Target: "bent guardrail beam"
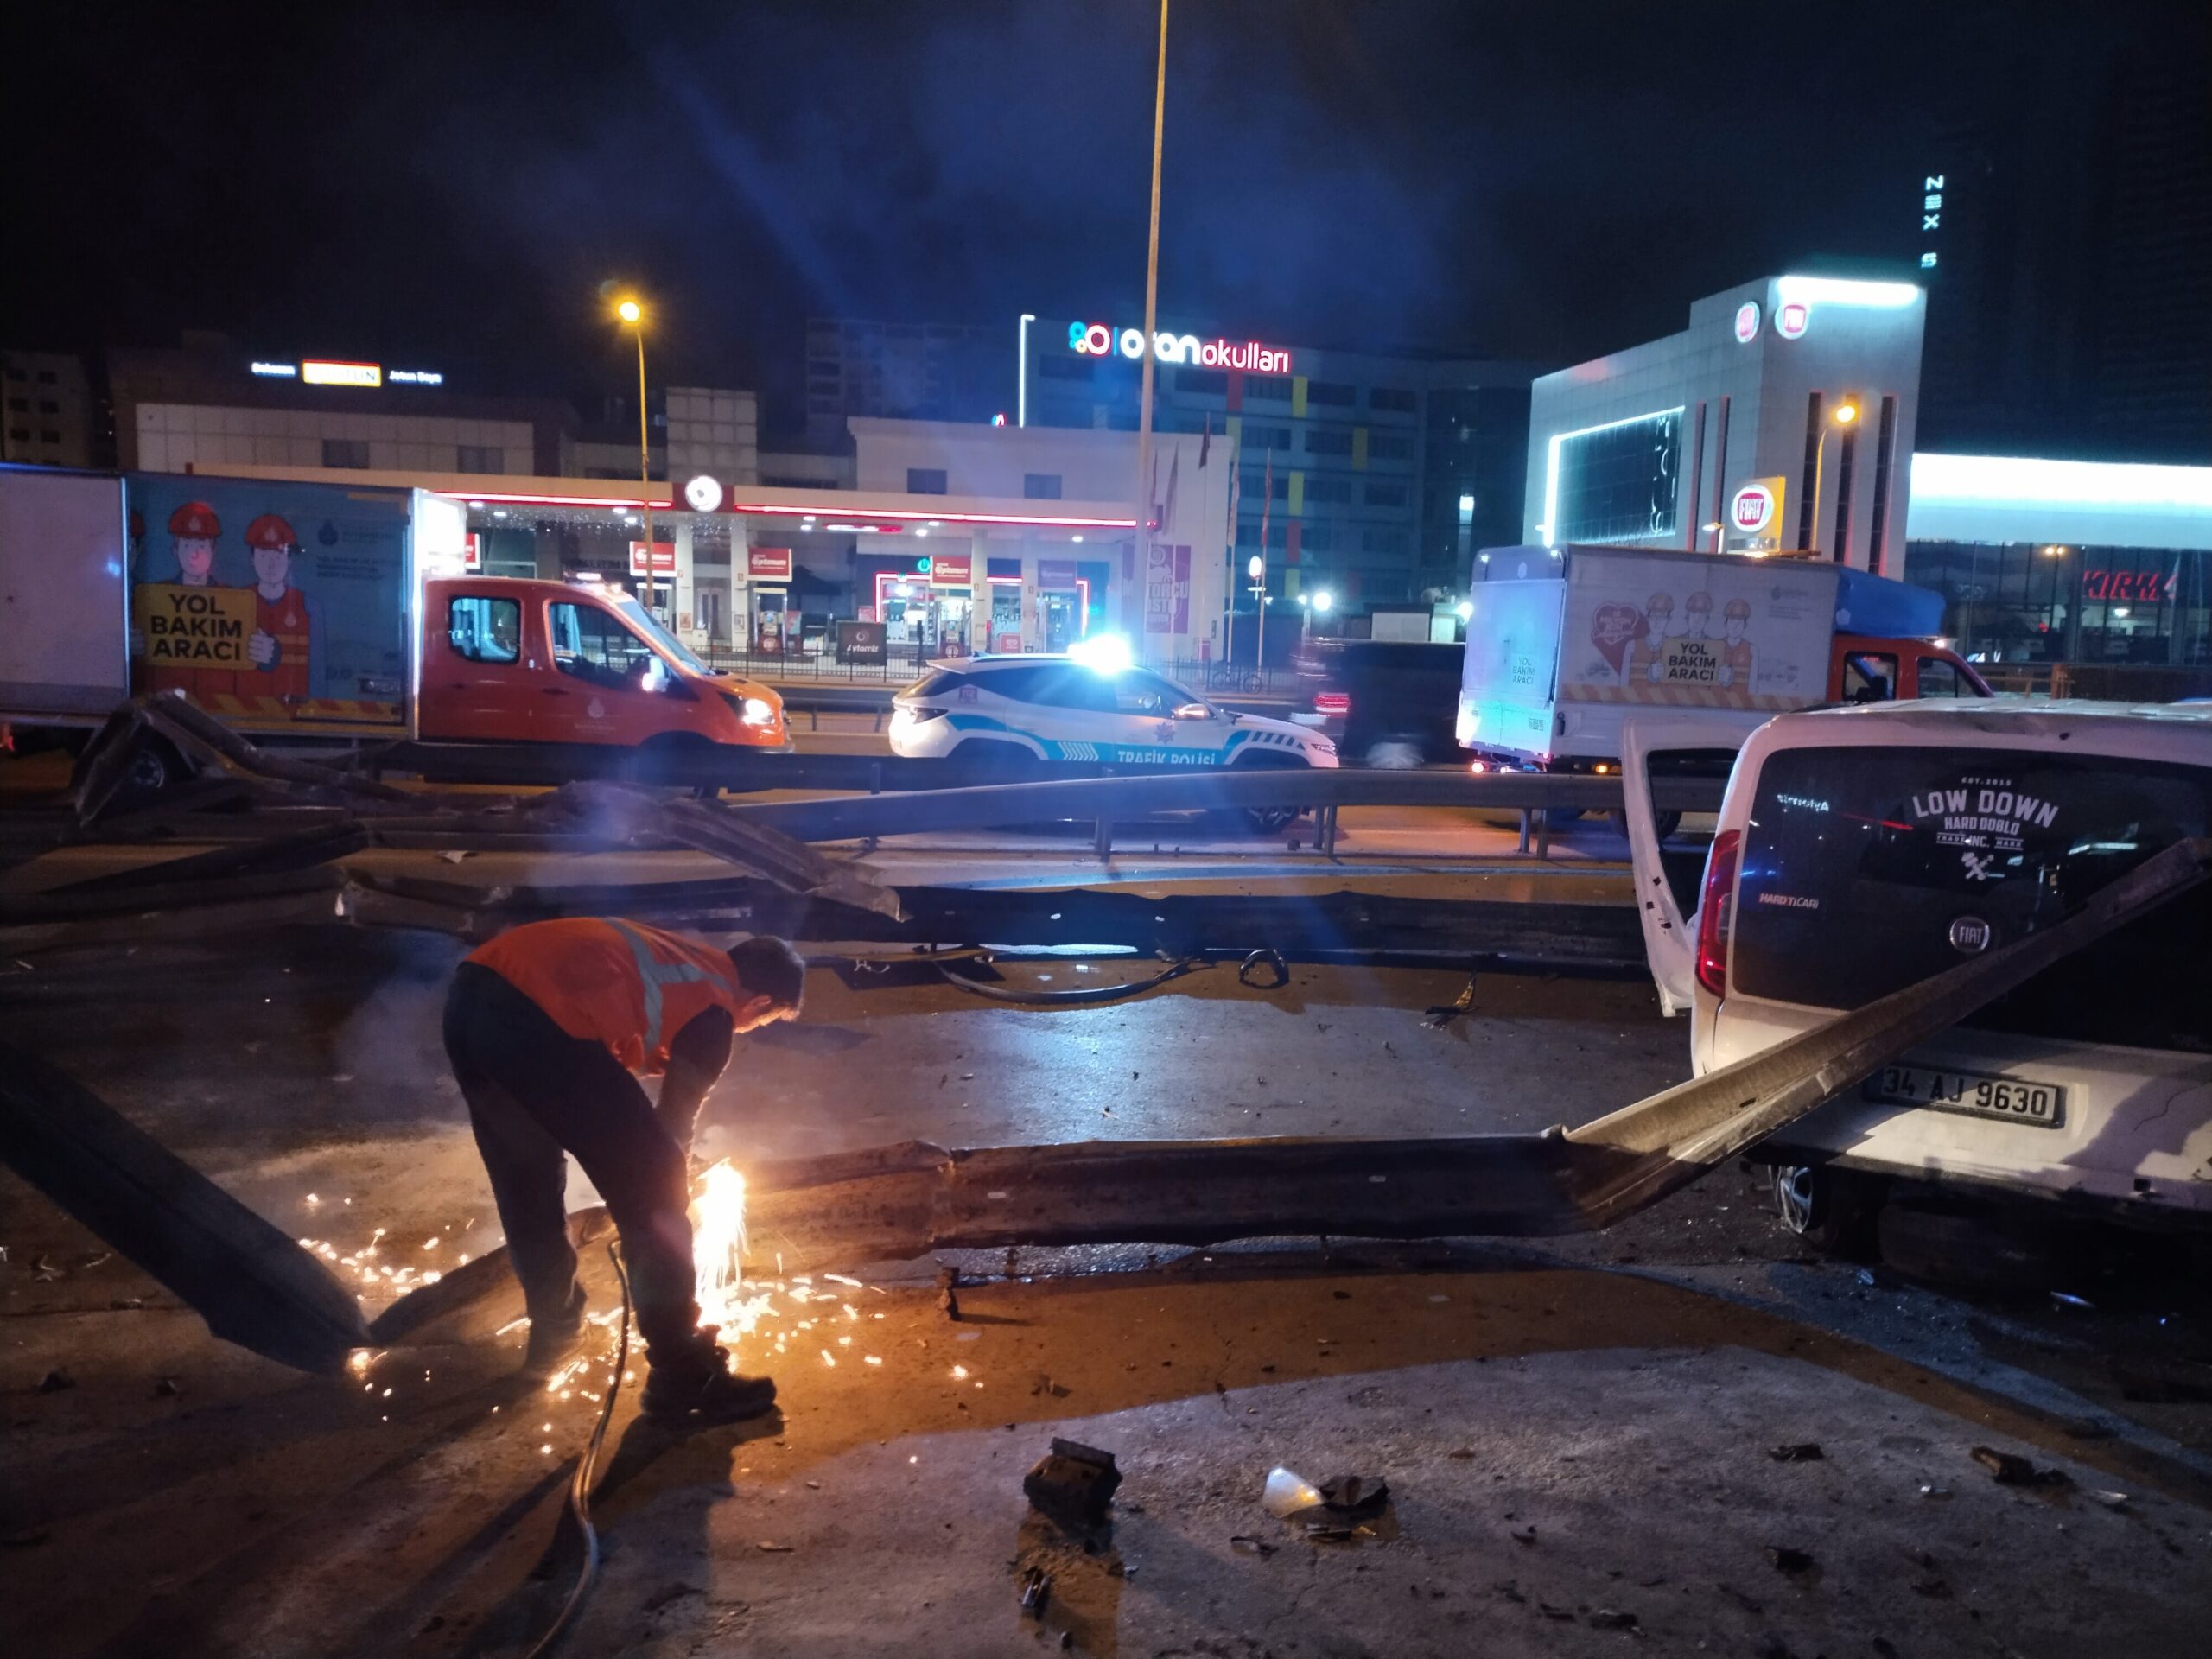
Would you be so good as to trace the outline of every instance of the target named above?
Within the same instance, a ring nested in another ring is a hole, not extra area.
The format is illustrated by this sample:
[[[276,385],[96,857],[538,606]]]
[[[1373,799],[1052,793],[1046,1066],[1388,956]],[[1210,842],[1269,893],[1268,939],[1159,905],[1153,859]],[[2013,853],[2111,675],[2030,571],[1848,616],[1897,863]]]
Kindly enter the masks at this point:
[[[2167,849],[2100,893],[2068,920],[1831,1020],[1751,1058],[1564,1133],[1405,1140],[1287,1139],[1176,1142],[1114,1141],[951,1151],[920,1143],[759,1166],[747,1172],[749,1249],[755,1262],[779,1261],[785,1272],[915,1257],[936,1249],[1146,1243],[1214,1243],[1237,1238],[1322,1234],[1357,1237],[1557,1235],[1605,1227],[1656,1202],[2046,968],[2198,886],[2212,864],[2212,842],[2191,841]],[[395,1302],[370,1327],[378,1344],[469,1339],[519,1317],[520,1294],[496,1251]],[[603,1211],[571,1217],[587,1236],[605,1231]]]

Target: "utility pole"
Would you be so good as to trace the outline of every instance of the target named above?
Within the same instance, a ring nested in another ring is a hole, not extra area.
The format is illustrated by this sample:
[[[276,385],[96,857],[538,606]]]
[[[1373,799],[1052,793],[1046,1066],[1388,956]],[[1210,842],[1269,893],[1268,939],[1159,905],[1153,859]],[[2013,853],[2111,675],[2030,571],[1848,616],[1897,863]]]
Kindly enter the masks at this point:
[[[1146,290],[1141,355],[1140,416],[1133,551],[1134,575],[1123,582],[1120,609],[1124,632],[1130,634],[1136,656],[1142,658],[1142,586],[1147,576],[1152,509],[1153,414],[1155,367],[1156,308],[1167,31],[1169,0],[1161,0],[1157,63]]]

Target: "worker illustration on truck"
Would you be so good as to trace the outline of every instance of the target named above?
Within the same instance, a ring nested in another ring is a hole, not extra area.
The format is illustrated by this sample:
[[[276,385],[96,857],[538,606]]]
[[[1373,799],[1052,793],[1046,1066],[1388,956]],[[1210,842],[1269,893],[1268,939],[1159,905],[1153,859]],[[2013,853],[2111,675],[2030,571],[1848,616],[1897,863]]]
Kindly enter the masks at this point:
[[[1674,600],[1669,593],[1654,593],[1646,602],[1643,619],[1628,653],[1623,677],[1625,684],[1633,684],[1641,680],[1656,681],[1661,676],[1662,654],[1673,619]]]
[[[1745,637],[1751,613],[1750,602],[1740,597],[1729,599],[1723,610],[1723,642],[1719,683],[1725,687],[1750,687],[1753,682],[1757,654],[1756,645]]]
[[[213,582],[216,547],[223,527],[212,505],[197,499],[182,502],[167,520],[175,570],[168,581],[140,584],[135,595],[137,629],[143,640],[148,691],[182,690],[205,707],[219,709],[217,699],[233,696],[245,660],[247,626],[242,602]]]
[[[290,583],[291,564],[300,548],[291,524],[276,513],[263,513],[251,523],[245,536],[254,569],[257,607],[254,629],[245,648],[253,674],[239,676],[240,690],[249,695],[278,697],[289,708],[322,694],[316,679],[321,655],[314,646],[320,623],[306,595]]]

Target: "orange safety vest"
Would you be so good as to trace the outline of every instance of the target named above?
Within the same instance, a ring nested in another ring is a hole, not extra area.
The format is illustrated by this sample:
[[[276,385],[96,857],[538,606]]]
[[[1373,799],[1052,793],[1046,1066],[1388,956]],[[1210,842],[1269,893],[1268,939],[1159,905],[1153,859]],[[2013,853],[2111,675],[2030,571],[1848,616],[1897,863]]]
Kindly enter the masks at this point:
[[[702,943],[643,923],[611,919],[573,918],[526,924],[501,933],[466,958],[498,974],[533,1001],[565,1033],[580,1039],[599,1042],[631,1071],[657,1076],[667,1067],[669,1039],[701,1013],[718,1005],[735,1017],[751,995],[741,988],[728,955]]]
[[[270,669],[238,675],[249,694],[276,696],[290,702],[304,702],[308,698],[310,642],[308,607],[302,594],[289,587],[279,599],[272,601],[257,592],[257,627],[275,639],[278,657]]]

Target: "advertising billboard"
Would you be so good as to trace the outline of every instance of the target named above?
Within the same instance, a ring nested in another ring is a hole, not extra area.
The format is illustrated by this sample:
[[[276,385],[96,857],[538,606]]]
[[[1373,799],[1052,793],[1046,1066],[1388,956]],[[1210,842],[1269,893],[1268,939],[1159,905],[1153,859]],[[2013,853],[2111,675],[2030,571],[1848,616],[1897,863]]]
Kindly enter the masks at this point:
[[[126,480],[133,681],[141,691],[181,689],[210,712],[243,725],[363,724],[404,726],[410,657],[407,598],[409,499],[404,492],[136,473]]]

